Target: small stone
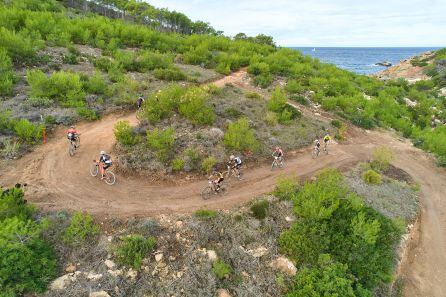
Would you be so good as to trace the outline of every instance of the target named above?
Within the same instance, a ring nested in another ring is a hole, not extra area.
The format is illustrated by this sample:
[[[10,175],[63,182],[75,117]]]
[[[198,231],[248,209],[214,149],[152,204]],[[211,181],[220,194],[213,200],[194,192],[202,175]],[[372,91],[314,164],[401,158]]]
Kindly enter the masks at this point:
[[[247,253],[256,258],[259,258],[267,254],[268,253],[268,249],[264,247],[261,246],[256,249],[252,250],[248,250]]]
[[[69,264],[65,269],[66,272],[71,273],[75,272],[76,270],[76,265],[74,264]]]
[[[279,257],[271,263],[271,266],[276,269],[280,271],[289,275],[293,276],[297,273],[297,269],[293,263],[288,259],[284,257]]]
[[[105,291],[99,291],[97,292],[93,292],[89,294],[89,297],[110,297],[110,295]]]
[[[176,259],[176,257],[172,256],[170,256],[169,259],[171,261],[175,261]]]
[[[87,276],[87,280],[88,279],[92,281],[96,281],[99,280],[104,276],[101,274],[96,274],[93,272],[89,272]]]
[[[108,273],[113,276],[116,277],[120,276],[124,273],[123,272],[122,270],[108,270]]]
[[[113,236],[108,236],[107,238],[108,242],[112,242],[113,240]]]
[[[107,267],[109,269],[113,270],[116,266],[116,265],[113,261],[109,260],[105,260],[104,263]]]
[[[159,253],[155,255],[155,258],[156,262],[160,262],[163,258],[163,253]]]
[[[178,229],[179,227],[179,229],[183,228],[184,223],[181,221],[177,221],[175,224]]]
[[[136,278],[138,274],[138,272],[137,271],[132,269],[133,268],[130,268],[126,275],[126,277],[132,280],[136,279]]]
[[[295,218],[290,216],[286,216],[285,218],[286,222],[294,222],[295,220]]]
[[[71,279],[69,274],[66,274],[56,279],[52,282],[50,286],[51,290],[64,290],[68,284],[69,285],[71,283]]]
[[[211,260],[213,262],[217,260],[218,258],[218,257],[215,251],[213,250],[207,250],[206,253],[210,261]]]
[[[231,297],[231,296],[227,290],[225,289],[220,289],[218,290],[217,291],[217,297]]]
[[[183,276],[184,272],[180,271],[179,270],[176,274],[177,278],[181,278]]]

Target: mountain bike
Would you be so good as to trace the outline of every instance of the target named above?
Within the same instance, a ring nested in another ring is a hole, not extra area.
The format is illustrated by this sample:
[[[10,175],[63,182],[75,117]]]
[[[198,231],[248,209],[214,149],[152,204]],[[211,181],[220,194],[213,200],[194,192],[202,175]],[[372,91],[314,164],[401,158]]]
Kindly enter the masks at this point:
[[[324,145],[324,151],[327,156],[328,154],[328,146],[329,142],[325,142]]]
[[[79,135],[77,135],[74,140],[69,139],[69,149],[68,151],[70,156],[74,156],[76,150],[79,148],[80,144],[80,139]]]
[[[242,180],[242,174],[240,170],[240,169],[234,167],[230,164],[227,164],[227,168],[226,177],[228,180],[231,176],[237,178],[238,180]]]
[[[271,170],[272,170],[276,167],[283,168],[284,166],[284,162],[283,157],[274,156],[273,155],[274,159],[271,166]]]
[[[220,188],[218,192],[216,189],[216,188],[215,184],[211,181],[209,181],[207,186],[205,187],[204,188],[201,193],[202,199],[206,200],[210,198],[213,194],[216,195],[225,195],[227,192],[226,185],[223,183],[220,184]]]
[[[104,176],[103,181],[108,185],[114,185],[116,181],[115,175],[111,170],[107,169],[104,172]],[[90,174],[94,177],[98,176],[100,171],[100,167],[102,166],[99,161],[93,160],[93,163],[90,168]]]

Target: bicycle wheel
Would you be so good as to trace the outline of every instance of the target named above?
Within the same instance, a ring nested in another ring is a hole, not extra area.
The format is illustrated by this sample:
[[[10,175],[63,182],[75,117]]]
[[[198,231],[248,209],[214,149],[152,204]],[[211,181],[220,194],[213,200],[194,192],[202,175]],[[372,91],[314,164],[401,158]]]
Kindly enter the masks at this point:
[[[220,189],[219,194],[224,196],[225,195],[227,194],[227,188],[225,184],[221,184],[220,187]]]
[[[74,144],[76,149],[80,147],[80,137],[78,136],[75,141]]]
[[[106,170],[105,172],[105,176],[104,180],[107,185],[114,185],[116,180],[114,173],[112,171]]]
[[[71,141],[70,140],[69,148],[68,153],[69,151],[69,154],[71,157],[74,156],[75,152],[75,147],[73,142]]]
[[[211,186],[209,185],[208,185],[202,190],[201,197],[202,195],[202,199],[206,200],[210,198],[213,192],[214,192]]]
[[[285,167],[284,166],[284,160],[282,159],[279,163],[278,167],[279,166],[281,168]]]
[[[94,177],[96,177],[98,175],[99,171],[99,165],[95,163],[93,163],[90,168],[90,174]]]
[[[274,159],[271,165],[271,170],[273,170],[276,165],[276,160]]]

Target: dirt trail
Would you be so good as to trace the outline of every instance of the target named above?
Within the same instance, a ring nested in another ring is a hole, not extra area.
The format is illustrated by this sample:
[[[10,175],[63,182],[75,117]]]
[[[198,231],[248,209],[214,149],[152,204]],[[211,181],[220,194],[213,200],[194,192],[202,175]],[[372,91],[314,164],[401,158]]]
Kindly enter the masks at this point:
[[[135,125],[138,120],[133,115],[110,115],[97,122],[87,123],[78,125],[82,141],[80,149],[74,157],[70,158],[67,152],[68,144],[62,129],[46,144],[39,147],[33,152],[2,169],[0,173],[0,184],[7,186],[19,182],[28,182],[27,197],[31,202],[46,210],[68,209],[73,210],[83,210],[99,216],[114,216],[125,217],[137,215],[154,215],[162,213],[188,213],[203,207],[214,209],[226,209],[243,203],[257,196],[272,190],[278,176],[294,174],[301,177],[311,176],[317,171],[326,167],[346,169],[361,161],[365,161],[376,146],[389,145],[396,154],[395,165],[408,172],[421,185],[422,199],[420,233],[420,241],[417,247],[411,252],[408,265],[403,269],[407,282],[404,296],[417,297],[446,296],[446,196],[446,172],[442,169],[436,168],[433,161],[426,154],[412,146],[409,142],[400,140],[386,132],[373,131],[369,133],[355,128],[346,144],[333,145],[329,155],[323,155],[314,161],[310,156],[311,148],[286,155],[286,166],[283,170],[271,171],[268,164],[246,172],[243,181],[231,181],[227,195],[223,197],[219,196],[206,201],[200,199],[200,193],[207,181],[191,182],[181,186],[149,183],[143,179],[127,178],[117,175],[117,185],[111,187],[89,175],[89,166],[100,150],[112,150],[114,140],[113,127],[118,120],[128,120]],[[243,79],[245,71],[241,71],[214,83],[221,86],[229,82],[243,87],[245,83]]]

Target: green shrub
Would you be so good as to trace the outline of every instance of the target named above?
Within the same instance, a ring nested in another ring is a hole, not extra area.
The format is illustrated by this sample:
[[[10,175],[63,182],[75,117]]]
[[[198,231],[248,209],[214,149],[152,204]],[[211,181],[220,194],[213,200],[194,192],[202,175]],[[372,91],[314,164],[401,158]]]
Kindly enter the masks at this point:
[[[141,92],[143,85],[132,79],[128,76],[122,76],[116,84],[115,83],[109,92],[114,93],[115,97],[114,103],[118,105],[134,105],[136,100]]]
[[[210,173],[213,169],[217,162],[216,158],[214,156],[210,156],[202,160],[201,167],[202,171],[206,173]]]
[[[4,191],[0,188],[0,222],[6,219],[15,217],[23,221],[26,221],[31,218],[32,214],[35,212],[35,208],[25,203],[24,194],[23,189],[15,187]]]
[[[187,79],[187,77],[179,68],[173,67],[172,68],[164,69],[155,69],[154,71],[154,75],[157,79],[169,81],[182,81]]]
[[[215,69],[216,71],[217,72],[221,74],[227,75],[231,73],[230,65],[225,63],[219,63]]]
[[[217,211],[211,210],[202,209],[198,210],[193,214],[197,217],[203,219],[208,219],[215,218],[217,215]]]
[[[239,151],[250,151],[257,152],[260,148],[260,144],[256,138],[252,129],[250,128],[248,120],[246,118],[242,118],[230,124],[229,124],[228,128],[224,136],[224,143],[227,148],[232,149]]]
[[[256,76],[264,74],[269,74],[270,70],[270,68],[268,64],[263,62],[260,62],[256,63],[251,63],[248,68],[248,73],[249,73]]]
[[[294,177],[280,177],[277,181],[276,187],[273,193],[276,197],[282,200],[290,200],[295,193],[296,193],[298,188],[298,184],[296,178]]]
[[[50,77],[47,77],[41,70],[35,69],[27,71],[27,80],[31,88],[30,95],[34,97],[45,98],[49,98],[59,102],[62,106],[69,107],[78,107],[84,105],[85,94],[83,90],[83,84],[78,74],[62,71],[53,73]]]
[[[173,147],[175,140],[175,132],[172,128],[168,128],[161,132],[157,127],[151,132],[147,130],[147,142],[148,146],[156,152],[158,159],[162,162],[166,163],[170,157],[173,153]]]
[[[290,99],[296,102],[305,106],[308,106],[309,104],[309,100],[307,99],[303,96],[294,94],[290,96]]]
[[[184,153],[186,156],[188,160],[188,164],[190,168],[194,170],[198,170],[201,164],[200,163],[201,159],[202,159],[199,152],[196,148],[190,147],[186,149]]]
[[[257,219],[262,220],[266,218],[268,209],[269,207],[269,202],[266,200],[258,200],[253,203],[250,208],[251,211],[254,218],[255,217]]]
[[[287,104],[287,100],[286,96],[280,87],[276,87],[271,96],[268,102],[267,106],[268,110],[277,114],[278,121],[283,124],[287,124],[293,119],[300,116],[299,112],[293,107]]]
[[[181,158],[175,158],[172,162],[172,170],[176,171],[180,171],[184,169],[185,163],[183,159]]]
[[[95,94],[105,94],[107,90],[107,85],[99,72],[96,72],[95,75],[90,78],[86,84],[86,88],[87,92]]]
[[[381,184],[382,180],[381,179],[381,175],[375,171],[370,169],[370,170],[367,171],[363,173],[362,178],[366,183],[370,184],[377,185]]]
[[[289,80],[286,85],[285,88],[285,90],[289,93],[293,94],[298,93],[300,93],[305,90],[303,88],[298,81],[294,80]]]
[[[29,144],[34,144],[42,139],[42,135],[44,127],[43,125],[36,125],[32,123],[25,119],[22,119],[15,123],[14,128],[15,132],[19,138]]]
[[[14,74],[12,66],[12,61],[8,54],[6,50],[0,47],[0,96],[2,96],[11,95],[12,91],[13,84],[14,78]]]
[[[266,123],[270,126],[276,126],[278,123],[279,122],[278,117],[276,113],[271,111],[267,111],[264,119]]]
[[[342,124],[342,122],[338,120],[334,119],[336,120],[332,120],[331,123],[331,125],[337,128],[340,128]]]
[[[26,104],[28,104],[34,107],[41,107],[45,108],[50,107],[54,104],[54,100],[47,98],[31,97],[26,100]]]
[[[9,57],[16,63],[33,63],[36,59],[36,54],[37,50],[43,47],[43,42],[38,38],[31,38],[27,36],[25,32],[14,32],[7,29],[0,25],[0,36],[3,38],[0,38],[0,48],[7,49]]]
[[[196,87],[190,87],[181,98],[178,109],[181,114],[192,122],[196,124],[206,125],[214,123],[216,116],[213,109],[209,106],[207,102],[209,98],[209,94],[202,88]]]
[[[232,272],[232,268],[222,260],[220,258],[213,263],[212,269],[213,273],[217,276],[217,278],[221,279],[221,280],[226,278],[229,277]]]
[[[43,226],[35,223],[30,220],[22,220],[17,217],[12,217],[0,221],[0,285],[1,291],[0,295],[5,296],[22,296],[25,294],[41,293],[45,292],[48,284],[56,275],[56,260],[53,248],[43,240],[41,234],[43,230]]]
[[[122,265],[130,266],[135,269],[140,269],[142,261],[147,254],[153,250],[156,244],[156,239],[153,237],[145,238],[140,235],[132,235],[125,237],[121,238],[121,242],[116,249],[116,253],[118,262]]]
[[[263,99],[263,96],[258,93],[254,92],[249,92],[245,94],[245,97],[251,99],[255,99],[259,100]]]
[[[116,139],[118,143],[123,144],[121,145],[131,146],[135,145],[137,143],[137,139],[134,134],[133,132],[133,128],[131,126],[129,121],[120,121],[115,124],[114,129],[114,134]]]
[[[99,119],[99,115],[93,110],[89,108],[84,106],[81,106],[76,108],[76,113],[77,111],[78,115],[85,119],[93,121]]]
[[[88,241],[93,240],[99,233],[99,225],[95,224],[92,217],[88,214],[84,214],[80,212],[75,212],[72,217],[70,224],[64,232],[62,236],[63,241],[67,244],[71,246],[79,246],[84,244]]]
[[[138,71],[143,72],[150,71],[156,69],[172,69],[173,65],[173,56],[169,54],[164,54],[153,52],[147,51],[143,51],[137,56],[136,60]]]
[[[230,108],[226,108],[224,112],[226,116],[233,118],[238,118],[242,116],[244,114],[237,109],[232,107],[228,107]]]
[[[185,92],[185,89],[177,85],[171,85],[166,88],[161,90],[160,92],[154,93],[146,100],[141,109],[140,114],[142,118],[148,120],[150,123],[155,124],[164,119],[170,117],[178,106],[181,98]]]
[[[394,157],[393,153],[390,148],[386,147],[383,146],[375,149],[372,154],[372,159],[371,164],[373,169],[381,171],[383,171],[387,170],[390,165],[390,163],[393,159]]]
[[[272,75],[268,73],[269,74],[263,74],[259,75],[254,78],[254,84],[261,87],[262,88],[266,88],[271,85],[273,81],[273,77]]]
[[[0,132],[5,132],[10,131],[14,129],[15,122],[11,117],[11,112],[6,110],[2,111],[0,111]]]

